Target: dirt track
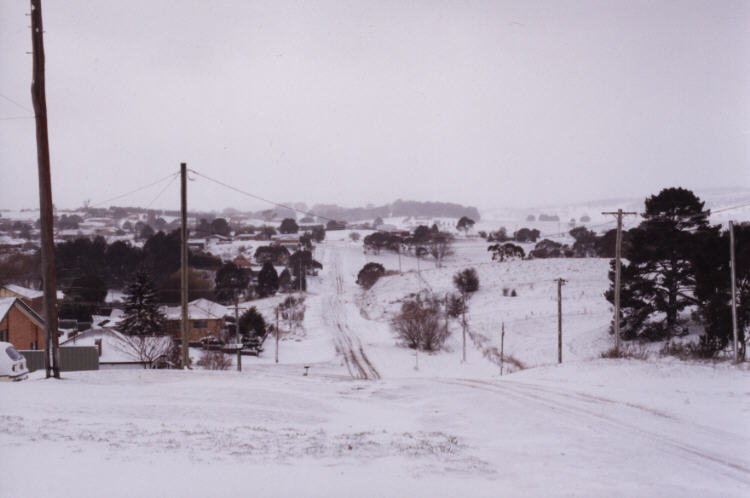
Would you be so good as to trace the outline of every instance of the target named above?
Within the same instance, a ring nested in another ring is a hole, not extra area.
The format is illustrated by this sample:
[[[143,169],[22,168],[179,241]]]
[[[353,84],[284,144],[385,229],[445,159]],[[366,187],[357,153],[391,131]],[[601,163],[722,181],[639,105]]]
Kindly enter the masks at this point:
[[[346,304],[342,299],[344,292],[344,279],[342,271],[340,255],[334,249],[329,248],[324,255],[325,259],[325,265],[330,273],[330,280],[335,286],[328,295],[323,297],[321,301],[323,320],[333,337],[337,353],[342,356],[350,375],[357,379],[379,379],[381,376],[367,355],[359,337],[348,325]]]

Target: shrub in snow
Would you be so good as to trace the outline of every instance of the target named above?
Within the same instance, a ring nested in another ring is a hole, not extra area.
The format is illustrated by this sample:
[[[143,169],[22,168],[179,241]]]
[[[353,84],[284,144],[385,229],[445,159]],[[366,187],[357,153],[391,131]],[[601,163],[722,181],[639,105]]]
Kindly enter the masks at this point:
[[[468,268],[455,274],[453,280],[455,287],[463,294],[470,294],[477,291],[479,288],[479,279],[476,270],[473,268]]]
[[[642,347],[631,345],[623,345],[616,351],[614,347],[601,353],[601,357],[609,359],[619,358],[623,358],[644,360],[648,359],[648,351]]]
[[[358,274],[356,283],[366,289],[370,288],[376,283],[379,278],[385,274],[385,268],[381,264],[374,262],[370,262],[365,264]]]
[[[434,351],[440,349],[449,335],[449,331],[445,325],[441,308],[441,300],[436,296],[429,294],[419,294],[404,301],[399,312],[392,320],[392,326],[398,336],[408,348]]]
[[[196,364],[209,370],[226,370],[231,366],[232,362],[230,358],[226,356],[223,352],[219,351],[206,350]]]
[[[673,356],[683,360],[694,359],[716,359],[724,348],[720,339],[710,335],[705,334],[700,336],[698,342],[692,342],[684,343],[673,341],[666,342],[659,352],[661,356]]]
[[[293,332],[295,328],[301,326],[305,313],[304,296],[294,297],[296,296],[288,296],[283,302],[278,305],[278,312],[280,316],[287,324],[289,333]]]

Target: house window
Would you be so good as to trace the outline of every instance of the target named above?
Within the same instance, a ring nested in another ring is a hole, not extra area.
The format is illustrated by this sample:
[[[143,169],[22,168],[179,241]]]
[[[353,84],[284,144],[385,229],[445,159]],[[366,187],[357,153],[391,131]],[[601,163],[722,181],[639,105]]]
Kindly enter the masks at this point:
[[[8,342],[8,330],[6,329],[2,330],[0,330],[0,342]]]
[[[195,320],[193,323],[193,327],[197,329],[203,329],[207,328],[207,321],[205,320]]]
[[[38,345],[37,341],[32,341],[30,344],[30,349],[32,350],[36,350],[38,349]]]

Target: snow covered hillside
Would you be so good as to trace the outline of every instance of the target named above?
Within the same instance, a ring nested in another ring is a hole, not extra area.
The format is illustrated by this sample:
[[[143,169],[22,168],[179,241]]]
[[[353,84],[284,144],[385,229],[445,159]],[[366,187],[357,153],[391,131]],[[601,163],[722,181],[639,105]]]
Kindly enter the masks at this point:
[[[104,371],[68,373],[63,381],[43,380],[39,371],[29,381],[0,385],[0,449],[5,477],[0,482],[0,496],[329,496],[746,496],[750,485],[750,370],[744,365],[697,363],[658,358],[647,361],[600,359],[613,340],[607,331],[612,310],[602,295],[607,287],[608,261],[599,259],[558,259],[492,263],[483,240],[459,236],[455,253],[438,268],[433,261],[387,253],[367,256],[346,231],[329,232],[313,256],[325,265],[319,276],[310,278],[303,329],[281,339],[278,365],[274,361],[274,340],[268,340],[260,357],[243,357],[243,371]],[[481,288],[470,299],[467,361],[462,363],[460,324],[451,321],[452,334],[442,352],[418,355],[398,344],[389,322],[405,296],[425,289],[442,296],[454,290],[452,275],[469,266],[477,269]],[[355,283],[357,272],[369,261],[381,262],[390,272],[366,292]],[[505,324],[505,351],[526,368],[506,367],[503,377],[489,350],[499,347],[501,325]],[[563,365],[557,365],[557,277],[568,280],[563,289]],[[251,302],[271,321],[279,297]]]

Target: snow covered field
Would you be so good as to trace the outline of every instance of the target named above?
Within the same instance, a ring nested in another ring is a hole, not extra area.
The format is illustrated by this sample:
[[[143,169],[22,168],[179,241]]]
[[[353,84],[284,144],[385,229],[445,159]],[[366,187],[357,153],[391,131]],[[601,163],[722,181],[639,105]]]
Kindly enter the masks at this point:
[[[303,331],[280,342],[280,364],[274,364],[273,341],[268,341],[260,358],[244,357],[243,371],[102,371],[65,374],[64,381],[46,381],[37,371],[28,382],[0,385],[0,454],[3,464],[0,496],[537,496],[746,496],[750,485],[750,373],[745,365],[687,363],[669,359],[605,360],[598,358],[612,344],[607,328],[612,313],[602,295],[607,286],[607,261],[594,259],[491,263],[484,244],[472,239],[459,240],[456,256],[437,269],[433,262],[402,257],[402,275],[385,276],[367,293],[355,285],[356,274],[366,261],[378,261],[391,270],[399,270],[397,255],[365,256],[345,232],[332,232],[314,255],[325,266],[319,277],[311,278]],[[453,334],[441,354],[418,354],[398,346],[388,323],[401,298],[422,288],[441,294],[452,290],[452,274],[468,265],[477,267],[481,288],[470,300],[469,320],[472,333],[466,363],[461,363],[460,326],[452,322]],[[499,368],[482,353],[499,344],[499,324],[506,326],[505,350],[528,368],[500,377]],[[555,277],[569,280],[563,290],[564,364],[557,365],[557,299]],[[270,318],[271,302],[263,299],[257,306]],[[503,296],[503,289],[516,289],[518,297]],[[310,366],[310,376],[302,376],[305,364]]]
[[[560,495],[593,496],[745,496],[750,485],[747,373],[724,367],[600,360],[531,370],[491,380],[417,378],[353,381],[329,366],[313,367],[311,376],[303,377],[298,365],[254,366],[238,372],[108,371],[68,374],[62,382],[35,380],[0,387],[3,403],[0,448],[3,458],[2,496],[426,496],[537,496]]]

